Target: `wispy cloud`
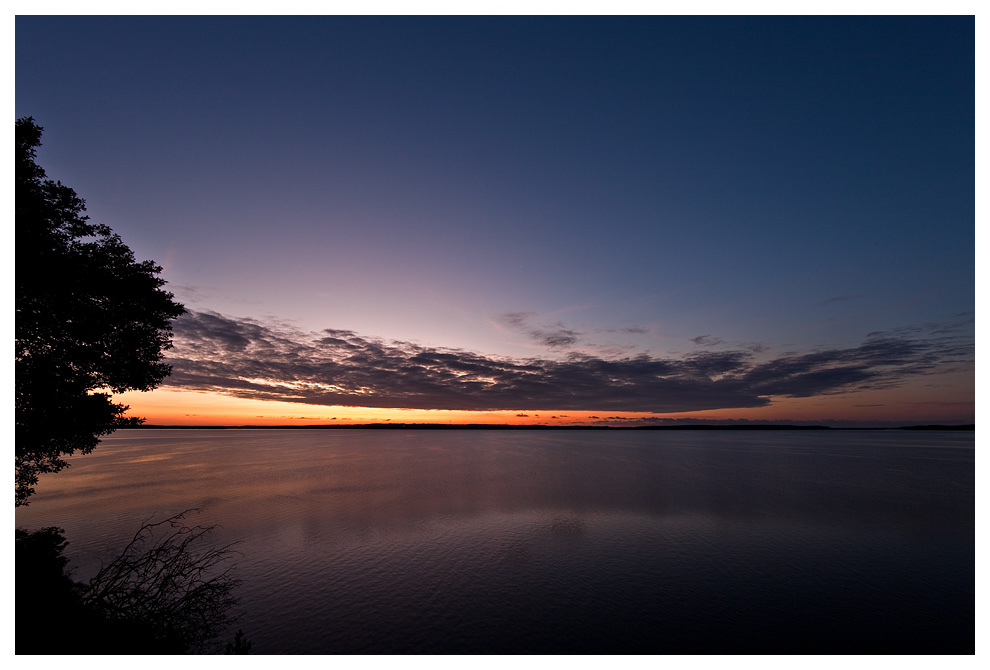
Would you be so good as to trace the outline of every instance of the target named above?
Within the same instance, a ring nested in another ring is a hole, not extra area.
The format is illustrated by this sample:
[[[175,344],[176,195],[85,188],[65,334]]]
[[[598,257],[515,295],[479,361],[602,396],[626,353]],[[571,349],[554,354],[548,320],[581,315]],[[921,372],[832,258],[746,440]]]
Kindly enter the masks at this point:
[[[714,337],[708,335],[696,336],[698,337],[691,338],[691,341],[697,345],[702,346],[716,346],[724,342],[720,338]]]
[[[603,332],[609,333],[632,334],[646,334],[650,331],[645,328],[637,326],[627,327],[609,329],[605,329]]]
[[[513,312],[499,315],[494,319],[509,329],[524,333],[537,343],[551,349],[559,349],[569,347],[577,343],[582,333],[569,328],[559,322],[549,325],[534,325],[532,322],[536,314],[531,312]]]
[[[765,406],[773,396],[804,397],[899,385],[912,376],[933,372],[946,364],[972,360],[972,343],[964,334],[934,335],[935,326],[908,334],[875,333],[858,347],[789,354],[757,362],[752,351],[702,351],[683,358],[660,358],[643,354],[612,359],[573,353],[558,361],[539,358],[516,359],[363,336],[349,330],[327,329],[318,333],[302,332],[282,323],[268,323],[209,312],[190,311],[175,322],[175,346],[169,358],[174,370],[165,384],[192,390],[214,391],[240,397],[314,404],[393,408],[472,410],[565,410],[670,412]]]
[[[816,305],[823,306],[839,302],[851,301],[857,299],[861,297],[860,295],[842,295],[838,296],[835,296],[819,301]]]

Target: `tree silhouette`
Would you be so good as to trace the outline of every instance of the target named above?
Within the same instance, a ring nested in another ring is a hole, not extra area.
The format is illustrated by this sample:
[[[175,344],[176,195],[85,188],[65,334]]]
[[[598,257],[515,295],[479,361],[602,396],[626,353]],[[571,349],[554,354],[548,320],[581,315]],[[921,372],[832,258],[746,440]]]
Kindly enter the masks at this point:
[[[216,639],[234,620],[229,611],[238,602],[231,593],[240,582],[233,578],[227,565],[233,554],[233,544],[201,550],[197,546],[213,527],[187,527],[183,521],[190,510],[159,522],[147,522],[141,527],[118,557],[105,566],[90,580],[83,597],[84,604],[99,614],[104,621],[141,627],[154,633],[155,639],[182,653],[206,651]]]
[[[191,510],[164,520],[144,523],[121,553],[86,583],[74,582],[62,552],[67,544],[61,528],[49,527],[31,533],[18,529],[16,535],[15,651],[19,654],[168,654],[218,652],[246,655],[252,646],[239,629],[233,641],[224,646],[220,637],[237,619],[230,614],[237,601],[233,594],[240,581],[231,576],[232,546],[202,546],[212,527],[185,526],[185,516]],[[65,623],[53,628],[52,621]]]
[[[170,373],[170,366],[162,362],[163,351],[171,346],[171,321],[184,312],[171,293],[162,290],[161,268],[151,261],[137,262],[130,250],[108,226],[89,223],[84,202],[72,189],[48,178],[35,159],[43,129],[29,116],[16,121],[15,256],[15,419],[15,506],[26,504],[41,473],[57,472],[67,466],[63,456],[93,451],[101,436],[140,420],[123,418],[128,407],[111,402],[111,393],[153,389]]]

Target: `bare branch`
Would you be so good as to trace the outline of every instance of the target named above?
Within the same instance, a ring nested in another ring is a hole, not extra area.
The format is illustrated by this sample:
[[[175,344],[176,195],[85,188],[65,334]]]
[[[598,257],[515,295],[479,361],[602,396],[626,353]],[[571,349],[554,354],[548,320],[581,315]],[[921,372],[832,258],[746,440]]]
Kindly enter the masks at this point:
[[[164,639],[178,640],[190,651],[206,651],[235,619],[229,612],[238,601],[232,594],[240,581],[231,577],[231,567],[223,567],[237,552],[232,549],[237,543],[201,549],[197,545],[215,527],[185,526],[185,516],[194,510],[188,510],[161,521],[144,523],[119,556],[102,568],[91,581],[84,597],[86,604],[95,608],[109,620],[129,620],[145,624]]]

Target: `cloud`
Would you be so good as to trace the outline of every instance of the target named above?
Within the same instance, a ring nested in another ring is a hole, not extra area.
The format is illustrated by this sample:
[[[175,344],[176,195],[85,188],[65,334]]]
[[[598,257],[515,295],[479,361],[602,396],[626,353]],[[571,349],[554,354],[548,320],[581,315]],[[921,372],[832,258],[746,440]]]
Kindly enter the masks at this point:
[[[697,336],[698,337],[691,338],[691,341],[697,345],[702,346],[716,346],[723,343],[721,339],[707,335]]]
[[[578,340],[580,333],[566,328],[561,324],[556,324],[555,328],[551,330],[535,330],[530,332],[534,338],[539,342],[550,348],[557,348],[566,347],[575,344]]]
[[[645,334],[649,332],[648,329],[642,327],[636,326],[631,327],[627,327],[610,329],[607,329],[603,332],[612,333],[635,334]]]
[[[168,358],[174,369],[165,385],[192,390],[213,391],[237,397],[313,404],[389,408],[469,410],[556,410],[677,412],[766,406],[774,396],[804,397],[895,386],[913,376],[934,372],[943,366],[972,360],[972,344],[965,332],[935,335],[935,330],[947,330],[936,324],[900,333],[875,333],[859,346],[790,354],[757,361],[753,351],[701,351],[682,358],[660,358],[644,354],[611,359],[570,352],[562,361],[537,358],[516,359],[363,336],[349,330],[327,329],[318,333],[304,333],[285,324],[234,318],[212,312],[190,311],[174,323],[174,347]]]
[[[862,297],[858,295],[842,295],[828,298],[818,302],[817,305],[822,306],[839,302],[854,300]]]
[[[512,329],[521,330],[526,328],[528,320],[537,315],[535,312],[511,312],[501,314],[495,317],[496,321]]]
[[[582,333],[566,327],[560,322],[546,326],[535,326],[530,323],[537,313],[529,312],[512,312],[499,315],[494,320],[510,329],[524,333],[538,343],[552,349],[558,349],[571,346],[577,342]]]

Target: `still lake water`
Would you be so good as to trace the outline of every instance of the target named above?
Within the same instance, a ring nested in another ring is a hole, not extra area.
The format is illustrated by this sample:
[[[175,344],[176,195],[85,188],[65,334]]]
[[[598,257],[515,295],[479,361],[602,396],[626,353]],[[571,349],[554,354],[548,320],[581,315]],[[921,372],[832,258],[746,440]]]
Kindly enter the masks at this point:
[[[241,579],[240,623],[255,653],[974,653],[974,436],[973,432],[799,431],[155,430],[120,430],[61,474],[43,477],[29,506],[16,511],[17,526],[32,529],[55,524],[64,528],[75,578],[84,581],[119,551],[142,522],[198,507],[191,523],[216,526],[211,543],[240,542],[235,575]]]

